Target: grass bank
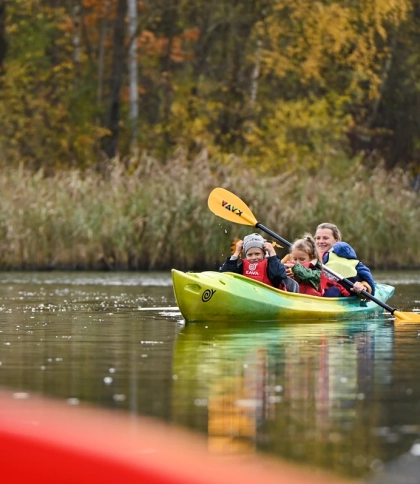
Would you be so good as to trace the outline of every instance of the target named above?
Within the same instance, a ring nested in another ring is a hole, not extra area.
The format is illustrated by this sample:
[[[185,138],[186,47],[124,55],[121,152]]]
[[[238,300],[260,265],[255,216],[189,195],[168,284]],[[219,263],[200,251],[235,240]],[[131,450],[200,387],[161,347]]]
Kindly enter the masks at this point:
[[[417,194],[410,190],[407,177],[401,172],[387,173],[383,170],[368,171],[359,165],[334,173],[324,169],[312,175],[297,172],[266,176],[243,167],[239,160],[210,160],[204,154],[189,162],[180,154],[163,165],[144,155],[139,162],[128,166],[115,163],[106,176],[93,172],[72,171],[45,177],[42,172],[32,173],[23,169],[6,169],[0,175],[1,200],[0,205],[0,269],[115,269],[166,270],[173,267],[189,270],[216,269],[229,253],[232,240],[252,232],[254,228],[232,224],[213,215],[207,207],[207,197],[214,187],[221,186],[234,192],[247,203],[259,221],[290,241],[307,231],[313,232],[318,223],[328,221],[338,225],[345,240],[354,246],[360,259],[374,269],[420,267],[420,208]]]

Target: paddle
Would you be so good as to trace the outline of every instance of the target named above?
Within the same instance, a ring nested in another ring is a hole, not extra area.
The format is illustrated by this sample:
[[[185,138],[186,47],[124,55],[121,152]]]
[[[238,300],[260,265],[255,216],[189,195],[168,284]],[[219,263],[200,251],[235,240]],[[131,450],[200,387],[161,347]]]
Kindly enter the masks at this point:
[[[211,211],[216,215],[229,221],[240,224],[253,226],[263,231],[290,248],[292,244],[257,221],[250,209],[240,198],[227,190],[222,188],[215,188],[210,194],[208,200],[208,205]],[[420,323],[420,314],[403,312],[396,310],[364,290],[360,293],[366,298],[374,302],[389,312],[402,322],[407,322]],[[323,269],[330,274],[349,285],[353,288],[354,284],[350,281],[324,265]]]

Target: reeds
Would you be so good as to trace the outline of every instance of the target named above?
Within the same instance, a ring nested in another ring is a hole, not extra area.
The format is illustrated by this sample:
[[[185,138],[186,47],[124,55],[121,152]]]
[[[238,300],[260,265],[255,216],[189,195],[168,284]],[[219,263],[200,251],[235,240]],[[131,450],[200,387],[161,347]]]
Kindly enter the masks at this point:
[[[206,152],[189,162],[181,151],[164,165],[145,155],[135,162],[125,164],[114,161],[106,176],[93,172],[68,171],[46,176],[21,169],[4,169],[0,175],[1,200],[0,205],[0,269],[110,269],[167,270],[172,267],[189,270],[215,270],[230,253],[230,246],[233,239],[254,231],[253,227],[236,225],[216,217],[207,207],[207,197],[214,187],[221,186],[230,190],[243,199],[260,222],[291,242],[306,231],[313,232],[319,223],[328,221],[338,225],[346,241],[353,245],[360,259],[373,268],[387,268],[420,267],[420,208],[417,202],[417,195],[408,188],[408,179],[404,173],[394,171],[391,175],[379,168],[372,172],[360,166],[348,170],[345,177],[335,178],[325,170],[311,176],[297,171],[270,176],[263,176],[242,166],[239,159],[209,159]]]

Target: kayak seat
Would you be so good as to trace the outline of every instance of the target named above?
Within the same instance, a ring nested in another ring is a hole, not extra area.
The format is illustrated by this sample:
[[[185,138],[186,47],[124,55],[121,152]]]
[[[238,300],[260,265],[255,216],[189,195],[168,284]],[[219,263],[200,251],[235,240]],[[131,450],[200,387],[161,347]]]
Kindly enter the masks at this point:
[[[288,293],[289,292],[299,293],[299,285],[296,281],[291,278],[287,277],[287,279],[285,285]]]

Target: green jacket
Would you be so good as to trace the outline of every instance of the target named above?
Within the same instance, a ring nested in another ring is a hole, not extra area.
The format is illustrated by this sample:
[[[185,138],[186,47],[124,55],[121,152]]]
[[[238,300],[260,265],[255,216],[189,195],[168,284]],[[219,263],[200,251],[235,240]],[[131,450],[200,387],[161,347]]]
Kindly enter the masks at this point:
[[[307,284],[311,285],[314,289],[318,291],[321,279],[322,270],[319,263],[314,264],[309,262],[309,267],[305,267],[303,264],[297,263],[292,267],[292,271],[299,283]]]

